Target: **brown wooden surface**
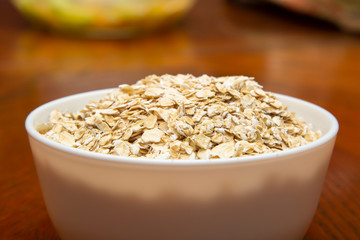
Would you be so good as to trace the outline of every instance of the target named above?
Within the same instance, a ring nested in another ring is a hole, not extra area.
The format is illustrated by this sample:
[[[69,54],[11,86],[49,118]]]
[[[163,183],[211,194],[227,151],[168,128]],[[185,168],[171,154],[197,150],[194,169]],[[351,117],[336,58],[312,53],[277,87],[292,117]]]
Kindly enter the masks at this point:
[[[329,24],[302,16],[292,14],[276,8],[264,8],[236,5],[220,0],[204,0],[198,2],[180,26],[168,31],[133,40],[88,40],[54,36],[32,30],[7,1],[0,1],[0,188],[0,239],[58,239],[45,208],[35,170],[24,126],[24,120],[31,110],[48,101],[75,93],[102,88],[115,87],[122,83],[132,83],[148,74],[177,73],[207,74],[216,76],[240,74],[254,76],[268,90],[308,100],[327,109],[337,117],[341,127],[317,212],[305,238],[309,240],[338,239],[360,239],[360,123],[360,35],[353,35],[341,32]]]

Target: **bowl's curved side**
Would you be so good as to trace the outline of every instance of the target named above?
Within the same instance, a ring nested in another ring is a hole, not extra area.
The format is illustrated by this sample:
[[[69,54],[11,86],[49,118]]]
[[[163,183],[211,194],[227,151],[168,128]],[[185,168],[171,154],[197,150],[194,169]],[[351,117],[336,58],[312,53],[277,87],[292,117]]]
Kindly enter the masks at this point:
[[[106,162],[102,164],[95,160],[54,149],[30,137],[37,170],[49,214],[62,239],[123,239],[211,239],[215,236],[233,239],[301,239],[307,230],[315,211],[330,157],[334,139],[321,147],[292,156],[281,157],[274,161],[240,162],[222,165],[170,166],[129,164],[122,162]]]

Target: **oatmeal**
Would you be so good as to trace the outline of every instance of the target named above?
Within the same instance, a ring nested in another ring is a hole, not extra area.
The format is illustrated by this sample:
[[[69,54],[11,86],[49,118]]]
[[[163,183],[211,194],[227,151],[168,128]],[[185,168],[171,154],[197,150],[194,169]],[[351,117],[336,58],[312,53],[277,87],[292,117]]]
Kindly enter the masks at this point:
[[[50,122],[38,125],[38,131],[50,139],[72,147],[90,151],[128,157],[166,159],[196,159],[229,158],[275,152],[302,146],[319,138],[321,132],[313,132],[308,124],[296,117],[295,113],[287,111],[287,107],[282,104],[272,93],[264,91],[260,85],[252,78],[243,76],[219,77],[183,75],[165,75],[159,76],[151,75],[132,85],[121,85],[100,100],[90,102],[82,109],[77,112],[63,113],[55,109],[50,115]]]

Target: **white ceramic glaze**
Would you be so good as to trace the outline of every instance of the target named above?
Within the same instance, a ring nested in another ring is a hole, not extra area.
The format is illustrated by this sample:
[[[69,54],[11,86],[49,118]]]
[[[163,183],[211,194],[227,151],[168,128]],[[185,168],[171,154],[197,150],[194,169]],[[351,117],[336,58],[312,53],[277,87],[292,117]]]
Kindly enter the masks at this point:
[[[302,239],[314,215],[330,159],[338,128],[337,120],[327,111],[313,104],[287,96],[277,94],[280,100],[299,116],[312,124],[314,129],[320,129],[323,135],[319,140],[298,148],[281,152],[241,158],[208,160],[168,160],[134,159],[89,152],[68,147],[49,140],[36,131],[35,126],[42,122],[46,122],[50,111],[57,108],[66,111],[78,110],[90,100],[99,98],[111,89],[106,89],[71,96],[56,100],[41,106],[33,111],[26,120],[26,125],[38,175],[49,214],[62,240],[110,240],[114,239],[133,240],[140,239],[155,240],[215,240],[222,239],[231,240],[246,239],[259,240],[293,240]]]

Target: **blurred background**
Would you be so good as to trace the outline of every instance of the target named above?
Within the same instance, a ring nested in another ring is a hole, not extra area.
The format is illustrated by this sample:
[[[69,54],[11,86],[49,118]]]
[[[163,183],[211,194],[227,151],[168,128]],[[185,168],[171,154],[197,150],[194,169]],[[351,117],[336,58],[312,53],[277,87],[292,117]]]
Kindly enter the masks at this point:
[[[215,76],[236,75],[253,76],[266,90],[301,98],[319,105],[333,113],[340,122],[340,130],[333,158],[315,219],[305,239],[359,239],[360,220],[359,191],[360,151],[358,147],[360,132],[358,121],[360,114],[360,45],[359,2],[355,0],[296,0],[269,1],[249,0],[135,0],[131,1],[91,0],[1,0],[0,5],[0,149],[0,239],[59,239],[49,219],[43,202],[24,127],[25,118],[31,110],[48,101],[71,94],[97,89],[116,87],[120,84],[133,83],[149,74],[165,74],[190,73],[196,75],[206,74]]]

